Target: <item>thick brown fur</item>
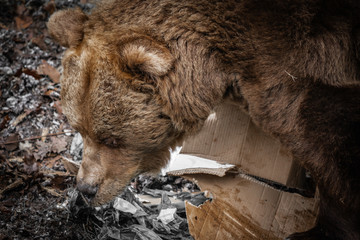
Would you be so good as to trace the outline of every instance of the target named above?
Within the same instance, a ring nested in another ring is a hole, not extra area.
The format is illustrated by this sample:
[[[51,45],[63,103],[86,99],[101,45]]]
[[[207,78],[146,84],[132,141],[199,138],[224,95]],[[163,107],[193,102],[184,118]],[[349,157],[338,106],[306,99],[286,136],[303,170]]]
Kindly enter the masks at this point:
[[[165,165],[169,157],[168,149],[180,143],[184,137],[197,133],[214,107],[226,99],[230,99],[247,111],[255,123],[280,140],[300,163],[311,172],[317,183],[321,194],[320,211],[316,227],[307,233],[295,234],[288,239],[360,239],[360,125],[360,5],[358,1],[322,0],[257,0],[227,1],[199,0],[195,1],[149,0],[103,1],[88,17],[79,10],[68,10],[55,13],[48,23],[49,32],[58,42],[69,48],[63,58],[62,101],[64,111],[73,127],[81,133],[84,139],[84,153],[82,165],[77,178],[79,189],[95,196],[93,201],[95,205],[109,201],[137,174],[158,169]]]

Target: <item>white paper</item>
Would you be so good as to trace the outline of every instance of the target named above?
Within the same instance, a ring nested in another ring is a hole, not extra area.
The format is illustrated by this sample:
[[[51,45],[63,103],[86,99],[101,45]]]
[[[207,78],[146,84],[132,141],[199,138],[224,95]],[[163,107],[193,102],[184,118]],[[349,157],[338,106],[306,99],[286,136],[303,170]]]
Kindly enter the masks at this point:
[[[219,163],[216,161],[207,159],[186,154],[179,154],[181,148],[177,148],[174,152],[171,153],[171,158],[168,165],[164,168],[162,170],[162,174],[164,175],[168,172],[179,170],[198,168],[211,168],[215,169],[222,168],[231,168],[235,166],[236,165]]]
[[[175,212],[176,214],[177,209],[175,208],[168,208],[166,209],[161,209],[161,210],[158,217],[157,218],[157,219],[162,221],[162,223],[166,225],[167,224],[174,220],[175,219],[174,216]]]

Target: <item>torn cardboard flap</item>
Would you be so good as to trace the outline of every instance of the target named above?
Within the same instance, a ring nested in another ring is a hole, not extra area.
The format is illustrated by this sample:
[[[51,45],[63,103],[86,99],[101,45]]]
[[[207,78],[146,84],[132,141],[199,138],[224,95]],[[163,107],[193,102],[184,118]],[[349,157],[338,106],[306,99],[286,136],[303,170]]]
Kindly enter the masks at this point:
[[[214,160],[221,163],[234,164],[247,173],[271,180],[286,185],[293,187],[300,187],[296,184],[302,183],[302,180],[292,178],[303,178],[305,175],[294,174],[290,174],[293,169],[294,162],[289,154],[281,145],[279,141],[266,134],[251,121],[249,116],[236,106],[229,103],[224,103],[215,109],[215,112],[210,115],[199,134],[188,139],[184,143],[180,154],[185,154],[204,158]]]
[[[304,171],[291,157],[278,141],[266,134],[252,122],[248,116],[235,106],[225,102],[211,114],[202,130],[197,135],[186,140],[179,155],[172,159],[168,169],[169,174],[180,175],[197,183],[201,190],[210,192],[214,199],[196,207],[186,202],[186,209],[190,232],[196,240],[257,239],[281,239],[295,232],[300,232],[308,230],[314,226],[318,210],[318,198],[308,198],[288,190],[302,188],[305,177]],[[277,188],[267,183],[275,183],[286,188]],[[197,161],[201,161],[203,165],[197,165]]]
[[[230,164],[222,164],[215,161],[183,154],[179,154],[173,158],[167,169],[167,174],[172,175],[181,176],[197,183],[202,191],[209,191],[213,197],[212,202],[208,202],[198,207],[186,202],[186,209],[190,232],[195,239],[212,239],[216,240],[229,239],[281,239],[295,232],[300,232],[310,229],[315,223],[318,208],[317,203],[318,199],[304,197],[298,194],[282,191],[275,188],[250,176],[245,174],[235,166]]]

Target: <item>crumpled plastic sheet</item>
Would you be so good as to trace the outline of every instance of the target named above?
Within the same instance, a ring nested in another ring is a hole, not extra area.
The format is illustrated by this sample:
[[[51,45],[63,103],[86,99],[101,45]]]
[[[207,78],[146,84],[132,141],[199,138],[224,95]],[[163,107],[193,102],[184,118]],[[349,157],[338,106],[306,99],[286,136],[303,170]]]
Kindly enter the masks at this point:
[[[137,237],[142,240],[162,240],[155,232],[141,225],[137,225],[135,224],[131,226],[130,229],[137,234]]]
[[[117,197],[114,201],[113,207],[118,210],[119,210],[123,212],[127,212],[133,214],[135,214],[137,210],[137,209],[134,205],[127,201],[121,198]]]
[[[150,208],[140,202],[130,188],[126,188],[122,195],[114,200],[113,202],[94,209],[89,206],[77,206],[82,200],[81,194],[75,189],[68,192],[68,208],[72,215],[76,215],[78,219],[82,219],[86,218],[85,222],[89,222],[86,227],[95,228],[97,239],[145,240],[176,239],[192,239],[191,236],[184,234],[187,229],[187,219],[179,216],[179,211],[171,201],[168,195],[189,196],[188,194],[177,194],[159,190],[154,190],[157,194],[161,193],[161,203],[155,208]],[[201,199],[207,199],[201,194],[195,194]]]
[[[160,211],[159,215],[156,218],[152,219],[152,224],[155,230],[156,230],[162,233],[177,233],[181,231],[180,225],[185,224],[186,224],[186,219],[184,219],[180,217],[176,214],[176,210],[177,209],[172,206],[171,201],[165,192],[162,195],[161,205],[160,203],[159,207]]]
[[[198,206],[205,202],[205,201],[209,199],[210,198],[205,197],[204,193],[202,192],[200,192],[196,194],[192,194],[188,192],[174,193],[176,192],[170,192],[162,190],[152,189],[144,188],[143,191],[145,193],[151,195],[149,196],[158,197],[162,197],[163,194],[165,194],[170,197],[174,197],[174,198],[183,200],[183,201],[187,200],[192,204],[196,206]]]

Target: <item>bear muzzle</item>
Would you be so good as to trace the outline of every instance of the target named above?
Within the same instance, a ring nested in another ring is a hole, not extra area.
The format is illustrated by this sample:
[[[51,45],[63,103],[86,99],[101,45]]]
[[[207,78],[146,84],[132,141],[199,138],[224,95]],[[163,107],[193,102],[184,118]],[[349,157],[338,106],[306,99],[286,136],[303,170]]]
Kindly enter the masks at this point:
[[[92,185],[83,181],[84,180],[79,180],[76,185],[77,190],[82,194],[89,204],[90,203],[91,203],[99,189],[98,185]]]

